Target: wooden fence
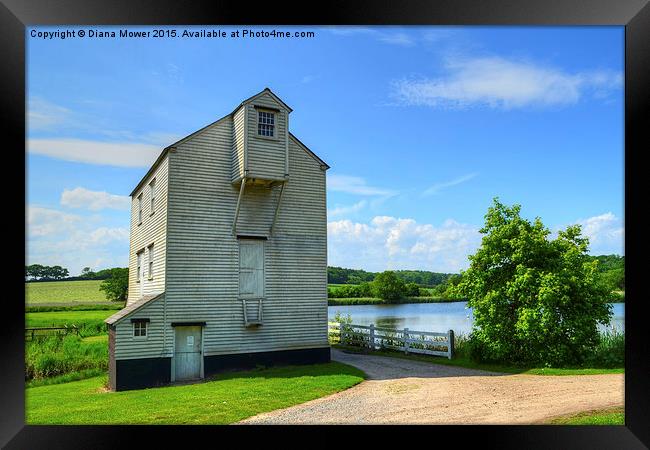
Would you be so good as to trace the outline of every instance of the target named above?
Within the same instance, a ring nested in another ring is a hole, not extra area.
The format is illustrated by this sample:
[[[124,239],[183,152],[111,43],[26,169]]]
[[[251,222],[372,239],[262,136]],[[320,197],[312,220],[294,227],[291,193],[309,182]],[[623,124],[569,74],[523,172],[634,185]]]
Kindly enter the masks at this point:
[[[330,342],[346,345],[365,347],[374,350],[385,348],[411,353],[415,353],[439,356],[445,356],[451,360],[454,350],[454,333],[452,329],[446,332],[430,332],[411,330],[407,328],[399,329],[376,327],[372,324],[368,326],[333,322],[328,322],[328,331]]]
[[[43,327],[25,328],[25,340],[32,340],[36,338],[44,338],[50,336],[63,336],[72,333],[79,335],[79,330],[77,326],[71,325],[73,326],[55,327]]]

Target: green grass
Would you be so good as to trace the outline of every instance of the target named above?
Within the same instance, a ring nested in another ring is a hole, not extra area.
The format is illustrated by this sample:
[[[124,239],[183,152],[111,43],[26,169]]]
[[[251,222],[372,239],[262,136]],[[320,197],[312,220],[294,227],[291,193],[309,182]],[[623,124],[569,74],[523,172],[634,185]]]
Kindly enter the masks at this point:
[[[119,392],[105,392],[106,376],[61,384],[26,388],[26,423],[31,424],[225,424],[232,423],[257,414],[291,406],[341,391],[361,382],[365,376],[359,369],[338,362],[306,366],[290,366],[224,374],[202,383]]]
[[[59,377],[93,369],[108,370],[108,347],[106,338],[89,340],[71,334],[64,337],[58,337],[54,336],[43,339],[35,339],[26,342],[25,353],[25,377],[29,380],[40,380],[48,378]],[[85,376],[91,376],[86,371]]]
[[[98,342],[103,343],[107,345],[108,343],[108,337],[107,333],[102,335],[98,335],[82,338],[82,342],[87,343],[96,343]]]
[[[125,306],[125,302],[110,302],[112,303],[94,304],[79,304],[66,306],[64,305],[50,305],[28,306],[25,307],[25,313],[36,312],[44,312],[67,311],[80,311],[101,310],[112,311],[114,312],[121,309]]]
[[[548,424],[575,425],[625,425],[624,414],[624,409],[621,407],[611,409],[594,411],[590,411],[574,415],[556,418],[549,421]]]
[[[456,356],[450,360],[444,357],[440,357],[417,354],[405,354],[397,351],[389,350],[376,350],[371,353],[374,355],[421,361],[430,363],[496,372],[519,374],[540,375],[552,375],[556,376],[569,375],[596,375],[601,374],[624,373],[624,368],[551,368],[521,367],[499,364],[478,363],[471,360],[466,356]],[[370,351],[358,347],[335,345],[333,347],[348,351],[363,353]]]
[[[29,380],[25,382],[26,388],[33,387],[66,383],[105,375],[107,369],[101,368],[92,368],[90,369],[86,369],[70,372],[62,375],[46,378]]]
[[[87,311],[68,311],[40,312],[26,313],[26,327],[57,327],[67,325],[75,325],[81,329],[81,332],[83,336],[101,334],[106,332],[106,327],[104,320],[111,315],[115,314],[116,310],[89,310]]]
[[[69,304],[107,302],[108,301],[104,292],[98,289],[103,280],[82,280],[78,281],[33,282],[25,283],[26,304],[31,305],[59,303]]]

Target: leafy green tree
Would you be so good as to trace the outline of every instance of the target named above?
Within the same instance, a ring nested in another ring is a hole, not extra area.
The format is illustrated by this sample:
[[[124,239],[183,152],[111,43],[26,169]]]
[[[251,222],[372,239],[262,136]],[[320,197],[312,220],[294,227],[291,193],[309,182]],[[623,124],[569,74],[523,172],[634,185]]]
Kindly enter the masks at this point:
[[[39,279],[44,276],[45,272],[45,270],[44,272],[45,267],[39,264],[31,264],[33,265],[26,266],[26,277],[30,278],[31,279]]]
[[[607,292],[597,278],[597,263],[587,256],[588,239],[581,237],[581,226],[575,225],[559,232],[557,239],[549,239],[550,232],[537,217],[532,223],[520,216],[520,205],[508,207],[495,198],[486,215],[481,248],[469,258],[471,263],[469,269],[463,272],[457,290],[468,297],[468,305],[473,308],[474,328],[471,337],[471,353],[476,359],[554,365],[581,363],[600,340],[597,324],[607,324],[612,313],[611,306],[606,302]]]
[[[106,297],[111,301],[124,301],[127,299],[128,291],[128,268],[114,268],[110,270],[110,276],[102,282],[99,289],[106,293]]]
[[[406,287],[403,281],[392,271],[384,271],[376,276],[372,283],[375,296],[385,300],[396,300],[405,297]]]
[[[409,283],[406,283],[405,286],[404,291],[404,295],[410,297],[416,297],[420,296],[420,288],[418,284],[413,282]]]
[[[84,267],[82,270],[80,277],[88,279],[93,279],[96,275],[96,273],[92,271],[90,267]]]

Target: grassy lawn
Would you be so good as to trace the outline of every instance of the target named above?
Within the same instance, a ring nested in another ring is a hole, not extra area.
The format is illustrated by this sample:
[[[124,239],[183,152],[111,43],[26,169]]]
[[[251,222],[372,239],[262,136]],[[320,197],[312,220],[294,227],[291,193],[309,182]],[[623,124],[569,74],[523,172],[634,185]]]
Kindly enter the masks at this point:
[[[325,364],[281,367],[223,374],[203,383],[119,392],[108,392],[104,390],[105,376],[61,384],[26,388],[26,423],[31,424],[229,424],[260,413],[294,405],[341,391],[361,382],[365,376],[359,369],[339,363],[331,362]]]
[[[373,355],[406,359],[415,360],[436,364],[456,366],[473,369],[497,372],[538,375],[596,375],[601,374],[624,373],[624,368],[615,368],[611,369],[601,368],[531,368],[511,366],[496,364],[477,363],[464,356],[456,356],[450,360],[444,357],[428,356],[430,355],[406,354],[390,350],[377,350],[372,352]],[[332,347],[353,352],[365,353],[366,350],[350,346],[333,345]]]
[[[591,411],[569,416],[561,417],[553,419],[548,422],[550,424],[573,425],[624,425],[624,411],[623,407],[620,407],[611,409],[596,411]]]
[[[88,303],[107,302],[104,292],[98,289],[103,280],[82,280],[78,281],[35,282],[25,283],[26,304],[31,305],[61,303],[71,304],[80,303]]]

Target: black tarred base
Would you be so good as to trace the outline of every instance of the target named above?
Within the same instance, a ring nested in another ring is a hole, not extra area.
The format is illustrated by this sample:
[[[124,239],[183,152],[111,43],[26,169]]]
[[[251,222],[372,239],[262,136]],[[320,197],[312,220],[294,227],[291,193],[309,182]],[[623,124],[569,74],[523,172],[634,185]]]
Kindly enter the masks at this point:
[[[260,366],[303,365],[310,364],[325,363],[330,361],[330,347],[280,351],[252,353],[209,356],[204,357],[204,373],[206,377],[225,371],[250,369]],[[165,385],[171,383],[171,358],[146,358],[142,359],[115,360],[115,378],[110,380],[111,388],[117,391],[132,390]]]
[[[238,354],[207,356],[204,359],[204,372],[206,377],[218,373],[231,370],[252,369],[258,366],[299,365],[313,364],[330,362],[330,347],[319,348],[292,350]]]
[[[146,358],[142,359],[115,360],[115,380],[111,380],[111,386],[114,390],[119,391],[139,389],[169,384],[171,380],[171,358]]]

